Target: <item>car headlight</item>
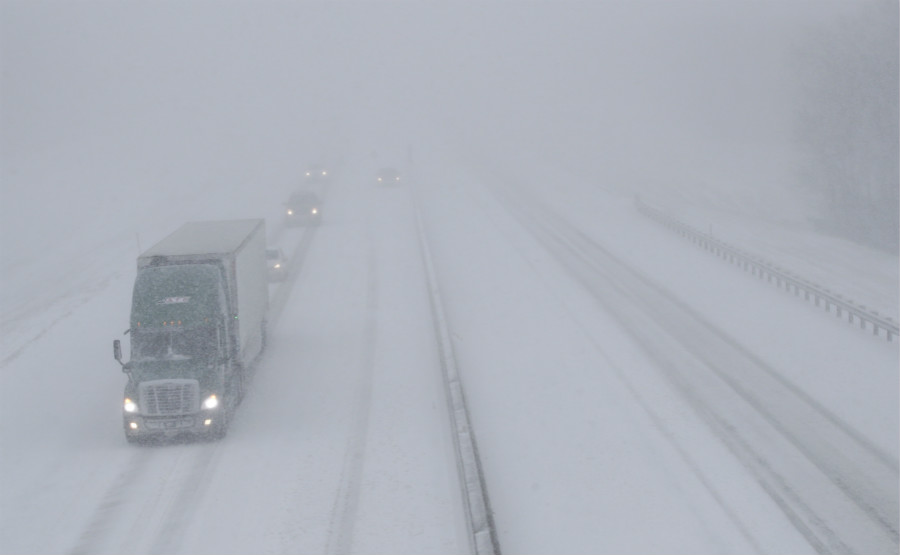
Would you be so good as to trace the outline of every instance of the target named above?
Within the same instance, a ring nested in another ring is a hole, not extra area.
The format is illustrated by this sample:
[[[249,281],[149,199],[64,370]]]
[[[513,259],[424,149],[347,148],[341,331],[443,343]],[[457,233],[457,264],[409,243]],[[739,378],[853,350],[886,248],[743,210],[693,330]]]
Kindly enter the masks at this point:
[[[324,176],[328,175],[327,174],[327,171],[324,171],[323,169],[322,174]]]
[[[137,403],[129,398],[125,398],[123,406],[124,411],[129,413],[133,413],[137,412],[138,408]]]
[[[318,212],[317,208],[313,208],[312,207],[311,212],[315,216]]]
[[[293,215],[293,210],[289,209],[286,212],[288,216]]]
[[[216,395],[212,393],[208,398],[204,400],[202,406],[206,409],[215,409],[219,405],[219,401]]]
[[[274,266],[275,269],[279,269],[281,266],[281,264],[280,263],[276,263]]]

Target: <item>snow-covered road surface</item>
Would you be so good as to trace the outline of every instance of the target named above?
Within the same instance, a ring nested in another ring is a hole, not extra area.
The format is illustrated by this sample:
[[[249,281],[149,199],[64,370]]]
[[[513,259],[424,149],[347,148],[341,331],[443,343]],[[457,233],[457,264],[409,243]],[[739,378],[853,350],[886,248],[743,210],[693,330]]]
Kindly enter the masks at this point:
[[[532,202],[520,191],[506,192],[505,203],[523,225],[593,297],[629,330],[639,345],[650,355],[661,374],[693,407],[713,431],[819,552],[886,552],[896,547],[898,512],[896,493],[899,489],[897,461],[783,377],[778,370],[743,348],[739,340],[724,333],[654,280],[631,269],[603,247],[543,205]],[[711,493],[723,504],[723,513],[734,514],[728,503],[714,488]]]
[[[551,188],[498,180],[442,156],[421,157],[402,186],[380,188],[370,181],[376,167],[352,157],[330,185],[318,229],[281,229],[279,207],[295,178],[284,176],[279,187],[229,186],[230,195],[217,195],[212,183],[190,195],[170,191],[177,207],[162,202],[137,222],[126,213],[112,215],[103,233],[89,230],[4,276],[4,305],[0,422],[0,553],[104,553],[465,552],[470,548],[425,274],[416,229],[414,197],[418,201],[490,495],[501,549],[508,552],[897,552],[898,344],[879,340],[755,280],[682,242],[635,212],[630,199],[578,182]],[[133,448],[125,443],[120,423],[122,377],[108,343],[126,327],[137,233],[146,246],[185,220],[266,216],[271,238],[294,258],[290,279],[271,288],[274,305],[268,346],[226,440]],[[25,272],[53,266],[53,260],[71,260],[69,279],[24,279]]]

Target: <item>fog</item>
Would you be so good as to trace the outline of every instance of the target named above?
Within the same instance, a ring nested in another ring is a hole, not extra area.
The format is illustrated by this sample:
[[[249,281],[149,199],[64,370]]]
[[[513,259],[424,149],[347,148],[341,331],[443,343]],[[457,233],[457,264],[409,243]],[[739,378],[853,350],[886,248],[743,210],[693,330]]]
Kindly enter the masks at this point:
[[[794,114],[799,104],[791,50],[810,28],[824,27],[855,8],[852,2],[558,2],[418,3],[164,2],[8,2],[3,2],[3,119],[4,183],[39,184],[47,163],[71,170],[70,186],[98,195],[98,183],[119,182],[122,189],[148,186],[134,182],[135,173],[185,181],[251,175],[261,167],[285,167],[341,150],[399,158],[420,144],[452,149],[514,167],[541,164],[628,188],[644,182],[710,181],[717,187],[771,187],[795,180]],[[3,224],[18,227],[17,215],[6,206]],[[92,145],[95,136],[116,140]]]
[[[866,310],[898,320],[897,16],[894,2],[777,0],[390,2],[0,0],[0,516],[0,553],[252,553],[345,552],[484,553],[473,520],[459,437],[474,437],[494,548],[512,553],[897,552],[900,412],[897,337],[731,264],[640,213],[636,200]],[[122,433],[122,387],[127,379],[108,348],[128,324],[136,255],[187,221],[265,218],[268,243],[287,253],[286,281],[269,284],[268,345],[224,440],[128,445]],[[313,189],[322,196],[320,225],[289,228],[281,210],[291,191]],[[448,408],[446,368],[457,363],[468,406]],[[375,172],[386,165],[399,168],[403,181],[391,187],[375,185]],[[329,169],[331,179],[311,187],[301,176],[314,163]],[[472,419],[462,433],[451,424],[461,411]]]

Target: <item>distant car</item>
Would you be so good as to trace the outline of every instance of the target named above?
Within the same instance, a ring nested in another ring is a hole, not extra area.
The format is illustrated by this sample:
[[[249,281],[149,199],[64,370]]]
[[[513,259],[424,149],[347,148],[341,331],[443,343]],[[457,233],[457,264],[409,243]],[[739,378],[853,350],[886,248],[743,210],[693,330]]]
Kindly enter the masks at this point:
[[[300,191],[292,194],[290,198],[284,203],[285,225],[290,227],[303,225],[318,224],[321,219],[321,200],[315,193],[308,191]]]
[[[395,168],[387,167],[379,170],[376,174],[377,183],[382,184],[392,184],[400,182],[401,178],[401,173]]]
[[[272,247],[266,248],[266,255],[268,270],[268,279],[273,282],[278,281],[282,281],[286,278],[287,272],[287,262],[282,250],[280,248]]]
[[[330,178],[330,173],[324,166],[316,164],[308,167],[304,174],[303,179],[304,183],[322,183],[327,182]]]

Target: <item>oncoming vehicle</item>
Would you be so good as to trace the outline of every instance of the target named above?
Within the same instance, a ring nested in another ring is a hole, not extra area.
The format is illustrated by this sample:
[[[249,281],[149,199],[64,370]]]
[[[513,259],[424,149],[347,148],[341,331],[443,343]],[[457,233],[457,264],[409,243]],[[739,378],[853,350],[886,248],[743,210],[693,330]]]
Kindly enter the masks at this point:
[[[269,281],[282,281],[285,279],[287,272],[287,263],[283,252],[280,248],[274,247],[270,247],[266,249],[266,255],[268,270],[268,275]]]
[[[318,224],[321,219],[321,200],[315,193],[307,191],[294,192],[285,204],[285,225],[289,227],[314,224]]]
[[[388,184],[399,183],[401,179],[401,173],[395,168],[391,167],[387,167],[379,170],[376,174],[377,183],[382,184]]]
[[[308,167],[304,174],[303,179],[305,183],[323,183],[328,181],[330,177],[328,170],[324,166],[317,164]]]

